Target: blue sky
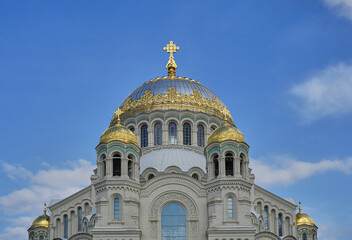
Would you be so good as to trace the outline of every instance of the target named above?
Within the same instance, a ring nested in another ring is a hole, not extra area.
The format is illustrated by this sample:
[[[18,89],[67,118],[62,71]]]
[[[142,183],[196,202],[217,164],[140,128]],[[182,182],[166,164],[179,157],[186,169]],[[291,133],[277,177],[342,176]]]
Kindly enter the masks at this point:
[[[42,213],[43,202],[64,197],[89,184],[89,178],[95,165],[95,148],[102,133],[107,127],[115,109],[131,91],[147,80],[167,75],[165,67],[169,56],[161,49],[172,39],[181,49],[174,55],[178,66],[177,75],[193,78],[212,89],[229,108],[237,126],[244,134],[250,147],[251,164],[258,184],[283,197],[292,197],[303,202],[303,211],[311,215],[318,226],[320,240],[349,240],[352,233],[352,189],[352,150],[350,138],[352,131],[352,0],[262,1],[100,1],[9,1],[0,2],[0,205],[0,239],[27,239],[27,229],[34,218]]]

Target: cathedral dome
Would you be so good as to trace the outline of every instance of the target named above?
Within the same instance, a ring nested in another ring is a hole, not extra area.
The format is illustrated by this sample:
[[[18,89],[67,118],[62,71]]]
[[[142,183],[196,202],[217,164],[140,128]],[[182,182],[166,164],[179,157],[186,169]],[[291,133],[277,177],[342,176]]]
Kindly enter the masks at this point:
[[[36,228],[40,227],[49,228],[50,224],[50,217],[46,215],[46,208],[45,206],[44,213],[44,214],[40,216],[37,217],[32,223],[31,228]]]
[[[300,206],[299,204],[299,213],[296,214],[296,224],[297,226],[306,225],[311,226],[315,226],[315,222],[313,220],[310,216],[306,214],[301,212],[301,202],[299,202]]]
[[[219,142],[219,143],[227,140],[231,140],[239,142],[245,142],[245,140],[244,136],[241,131],[234,126],[229,124],[225,124],[215,129],[211,134],[208,139],[208,145],[215,142]]]
[[[117,125],[110,127],[106,130],[104,132],[100,138],[100,144],[103,143],[108,143],[112,141],[120,141],[126,143],[132,143],[138,146],[138,142],[136,137],[133,132],[128,129],[120,124],[117,124]]]
[[[203,112],[216,115],[221,118],[223,118],[222,110],[226,107],[222,101],[208,88],[200,83],[192,79],[177,77],[166,77],[153,79],[144,83],[129,94],[119,107],[122,111],[121,119],[131,115],[152,110],[183,109],[200,112]],[[117,122],[117,116],[114,115],[109,126],[114,126]],[[229,116],[229,121],[233,123],[231,116]]]

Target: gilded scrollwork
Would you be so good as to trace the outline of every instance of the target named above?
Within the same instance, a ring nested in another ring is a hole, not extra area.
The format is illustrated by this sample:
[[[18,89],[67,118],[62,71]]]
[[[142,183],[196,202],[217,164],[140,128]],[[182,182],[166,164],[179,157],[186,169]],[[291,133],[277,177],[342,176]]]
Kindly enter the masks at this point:
[[[174,87],[170,87],[168,91],[164,94],[158,94],[156,95],[152,94],[150,90],[148,90],[144,93],[140,99],[136,99],[132,101],[130,97],[126,100],[121,108],[122,112],[121,118],[124,118],[130,115],[141,111],[145,111],[157,109],[173,109],[183,109],[187,108],[201,112],[212,113],[216,115],[221,118],[225,117],[223,113],[226,107],[222,105],[216,97],[212,99],[206,99],[198,90],[194,89],[190,95],[185,94],[181,95]],[[118,115],[114,114],[110,126],[117,124],[117,116]],[[229,113],[228,118],[232,123],[233,121],[231,116]]]

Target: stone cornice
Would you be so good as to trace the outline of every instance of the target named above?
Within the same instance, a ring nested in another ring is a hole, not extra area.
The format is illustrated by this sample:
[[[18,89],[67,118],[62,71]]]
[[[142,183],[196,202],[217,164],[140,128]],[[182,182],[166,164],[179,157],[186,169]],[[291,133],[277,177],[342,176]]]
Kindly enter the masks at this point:
[[[254,234],[256,230],[255,227],[251,226],[220,226],[218,227],[212,227],[207,230],[207,234],[231,234],[235,235],[250,234]]]
[[[96,190],[97,193],[100,192],[104,191],[108,189],[129,189],[132,191],[140,192],[140,184],[130,180],[118,178],[114,179],[104,179],[94,184],[94,186]]]
[[[50,206],[49,207],[50,211],[53,211],[58,208],[62,206],[71,201],[75,200],[79,197],[87,193],[90,193],[91,191],[91,185],[90,185],[85,188],[73,194],[66,198],[61,200]]]
[[[232,179],[216,179],[209,182],[205,184],[205,186],[207,190],[207,192],[211,192],[217,189],[220,189],[233,188],[237,187],[249,193],[253,184],[243,179],[239,178],[234,178]]]
[[[254,194],[256,197],[256,192],[258,192],[269,197],[269,198],[273,198],[277,201],[284,205],[285,205],[290,208],[296,209],[297,205],[294,204],[290,202],[285,199],[274,194],[265,189],[258,186],[259,185],[254,184]],[[257,197],[254,198],[257,199]]]

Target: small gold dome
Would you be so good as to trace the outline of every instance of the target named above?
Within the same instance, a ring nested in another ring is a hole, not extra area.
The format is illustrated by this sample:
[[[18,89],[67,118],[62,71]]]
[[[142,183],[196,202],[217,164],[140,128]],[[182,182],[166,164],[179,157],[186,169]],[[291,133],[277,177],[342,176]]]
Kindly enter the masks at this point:
[[[306,214],[301,212],[301,202],[299,202],[299,213],[296,214],[296,224],[297,226],[306,225],[311,226],[315,226],[315,224],[313,220],[310,216]]]
[[[239,129],[238,129],[234,126],[225,123],[225,124],[215,129],[211,134],[208,139],[208,145],[215,142],[222,142],[228,140],[233,140],[239,142],[245,142],[245,140],[244,136]]]
[[[49,228],[50,224],[50,217],[46,215],[46,205],[45,203],[44,214],[36,218],[32,223],[31,228],[36,228],[40,227]]]
[[[120,141],[126,143],[132,143],[138,146],[138,142],[136,137],[133,132],[128,129],[120,124],[117,124],[117,125],[110,127],[106,130],[104,132],[100,138],[100,143],[108,143],[112,141]]]

